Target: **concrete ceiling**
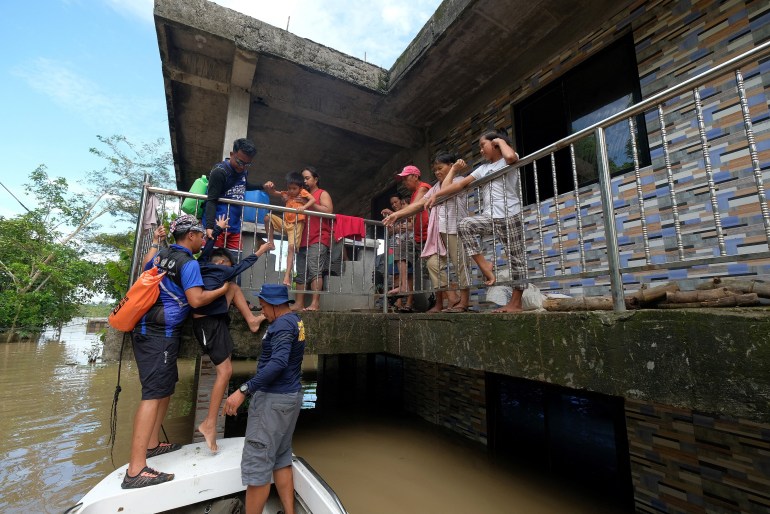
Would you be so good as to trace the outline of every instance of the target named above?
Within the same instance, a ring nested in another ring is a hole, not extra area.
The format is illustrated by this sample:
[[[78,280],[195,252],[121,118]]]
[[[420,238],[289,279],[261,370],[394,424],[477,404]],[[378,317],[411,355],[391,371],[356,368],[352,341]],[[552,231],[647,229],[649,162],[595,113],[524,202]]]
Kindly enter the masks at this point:
[[[515,84],[553,54],[598,26],[629,2],[610,0],[446,0],[393,66],[388,71],[204,0],[155,0],[155,20],[162,63],[178,189],[187,190],[197,176],[207,173],[213,164],[222,159],[230,93],[235,88],[244,87],[250,98],[247,135],[257,144],[258,153],[249,182],[274,181],[282,185],[284,174],[307,165],[315,166],[321,175],[321,186],[331,193],[337,212],[370,217],[373,197],[386,186],[400,166],[427,153],[426,146],[443,119],[473,114],[468,109],[478,95],[493,95]],[[257,64],[246,68],[254,76],[239,77],[238,59]]]

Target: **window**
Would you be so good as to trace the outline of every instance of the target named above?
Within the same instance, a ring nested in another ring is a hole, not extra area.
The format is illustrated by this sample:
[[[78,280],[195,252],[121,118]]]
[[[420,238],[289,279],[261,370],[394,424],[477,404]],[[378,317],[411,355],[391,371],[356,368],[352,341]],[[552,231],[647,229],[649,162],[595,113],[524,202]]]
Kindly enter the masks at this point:
[[[633,40],[628,34],[513,107],[516,125],[516,142],[520,155],[527,155],[600,121],[640,101],[641,97]],[[626,172],[633,169],[633,158],[628,120],[610,126],[606,131],[610,172],[614,174]],[[574,143],[578,186],[598,181],[598,166],[593,135]],[[574,187],[569,149],[563,149],[555,154],[558,194],[572,191]],[[537,160],[539,197],[541,201],[554,196],[554,192],[550,156]],[[642,167],[650,164],[644,115],[635,117],[638,158]],[[531,164],[523,175],[524,203],[535,203],[535,187]]]

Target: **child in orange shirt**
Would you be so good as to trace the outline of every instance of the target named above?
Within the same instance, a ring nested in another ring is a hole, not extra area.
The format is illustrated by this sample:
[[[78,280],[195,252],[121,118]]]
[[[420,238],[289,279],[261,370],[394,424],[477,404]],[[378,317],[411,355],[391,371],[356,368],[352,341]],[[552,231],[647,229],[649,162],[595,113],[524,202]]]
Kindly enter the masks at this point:
[[[283,284],[290,288],[292,287],[292,279],[294,255],[304,228],[305,215],[292,212],[284,212],[283,217],[270,213],[265,217],[264,222],[267,232],[268,244],[273,243],[274,230],[285,231],[288,240],[287,263]],[[304,180],[301,174],[297,172],[291,172],[286,176],[287,186],[287,191],[269,191],[275,196],[281,196],[287,208],[295,209],[300,213],[314,205],[315,201],[314,197],[303,188]]]

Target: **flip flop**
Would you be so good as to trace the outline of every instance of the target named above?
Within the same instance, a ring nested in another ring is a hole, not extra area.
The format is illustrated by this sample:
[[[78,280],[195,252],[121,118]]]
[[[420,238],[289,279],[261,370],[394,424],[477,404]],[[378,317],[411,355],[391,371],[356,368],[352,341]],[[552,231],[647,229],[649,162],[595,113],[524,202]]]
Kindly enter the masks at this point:
[[[446,313],[454,313],[469,312],[471,311],[469,307],[450,307],[452,308],[447,308],[442,310],[441,312]]]
[[[397,309],[399,313],[413,313],[414,311],[414,309],[410,306],[404,306]]]

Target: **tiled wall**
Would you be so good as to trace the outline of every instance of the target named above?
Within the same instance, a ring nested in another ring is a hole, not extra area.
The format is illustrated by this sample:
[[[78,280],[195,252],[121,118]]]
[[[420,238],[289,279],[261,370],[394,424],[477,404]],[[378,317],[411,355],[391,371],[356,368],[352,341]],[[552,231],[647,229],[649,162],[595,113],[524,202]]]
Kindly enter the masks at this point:
[[[744,0],[660,1],[637,1],[606,24],[547,61],[538,72],[517,83],[433,144],[431,150],[453,149],[470,162],[478,162],[478,136],[492,125],[512,129],[512,107],[542,86],[630,31],[634,40],[643,99],[697,75],[770,39],[770,3]],[[711,161],[728,255],[769,250],[756,194],[756,187],[733,76],[702,88],[701,93]],[[692,95],[685,95],[664,105],[666,128],[686,259],[718,255],[714,224]],[[534,205],[525,209],[525,231],[529,276],[543,287],[572,293],[599,294],[607,293],[608,278],[569,279],[568,274],[581,272],[577,241],[574,193],[566,193],[558,197],[562,231],[558,233],[553,199],[541,203],[546,279],[542,280],[541,247]],[[640,171],[652,264],[679,260],[657,111],[645,115],[652,165]],[[634,173],[613,177],[612,186],[622,266],[646,264]],[[765,187],[770,186],[770,113],[768,106],[770,83],[770,59],[742,69]],[[760,274],[770,277],[770,262],[754,261],[623,275],[627,290],[634,290],[643,282],[705,278],[720,275]],[[585,258],[588,272],[606,266],[606,248],[598,183],[579,189],[586,248]],[[559,237],[566,252],[563,276],[559,254]]]
[[[728,512],[765,513],[770,512],[770,425],[740,420],[730,420],[714,418],[683,409],[646,402],[626,400],[626,417],[636,508],[637,512],[658,513],[724,513]]]
[[[486,444],[487,438],[485,385],[484,372],[410,359],[404,359],[404,409],[434,424],[441,426],[472,440]]]

